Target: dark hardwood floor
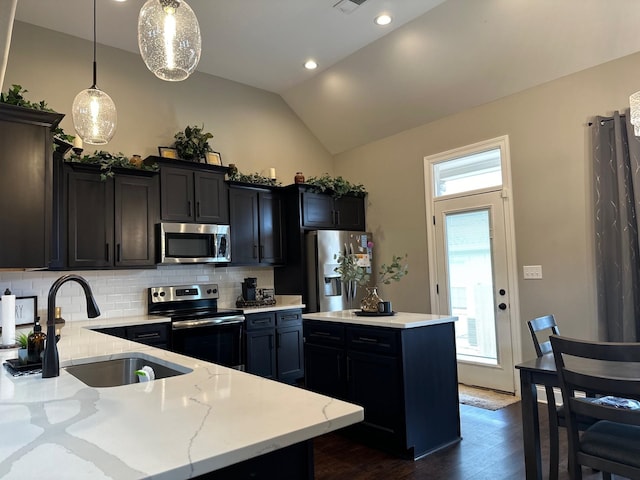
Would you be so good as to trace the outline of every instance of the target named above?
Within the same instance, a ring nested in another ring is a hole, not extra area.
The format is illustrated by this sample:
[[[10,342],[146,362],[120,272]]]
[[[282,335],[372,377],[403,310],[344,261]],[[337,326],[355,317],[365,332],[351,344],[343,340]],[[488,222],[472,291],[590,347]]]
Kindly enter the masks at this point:
[[[459,480],[521,480],[525,479],[521,419],[521,408],[519,402],[499,410],[493,411],[460,404],[462,442],[437,452],[417,461],[404,460],[353,441],[338,433],[327,434],[314,440],[315,480],[419,480],[436,479]],[[548,478],[548,435],[546,405],[539,408],[541,431],[544,478]],[[561,452],[560,480],[569,480],[566,464],[567,444],[564,429],[561,433]],[[584,468],[583,480],[601,479],[601,475]]]

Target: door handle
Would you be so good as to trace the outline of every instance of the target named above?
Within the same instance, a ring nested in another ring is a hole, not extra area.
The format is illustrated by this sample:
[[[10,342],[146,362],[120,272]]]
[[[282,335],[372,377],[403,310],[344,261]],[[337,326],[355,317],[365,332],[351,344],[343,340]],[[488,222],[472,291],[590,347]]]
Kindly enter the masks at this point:
[[[500,303],[498,306],[499,309],[501,310],[505,310],[507,309],[507,305],[504,303]]]

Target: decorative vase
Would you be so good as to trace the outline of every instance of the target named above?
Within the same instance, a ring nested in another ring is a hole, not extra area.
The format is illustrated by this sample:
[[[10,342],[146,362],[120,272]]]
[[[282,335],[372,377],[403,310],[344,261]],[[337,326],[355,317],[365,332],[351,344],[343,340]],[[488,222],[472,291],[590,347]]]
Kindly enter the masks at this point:
[[[361,301],[360,307],[363,312],[372,313],[378,313],[378,303],[383,300],[378,296],[376,285],[372,287],[366,287],[367,292]]]

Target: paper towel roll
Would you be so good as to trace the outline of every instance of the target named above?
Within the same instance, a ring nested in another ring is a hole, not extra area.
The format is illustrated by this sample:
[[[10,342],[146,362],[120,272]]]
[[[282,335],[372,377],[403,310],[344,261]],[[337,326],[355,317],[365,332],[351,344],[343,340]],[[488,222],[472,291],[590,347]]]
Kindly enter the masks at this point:
[[[7,289],[1,299],[2,325],[2,331],[1,344],[6,346],[15,344],[15,296]]]

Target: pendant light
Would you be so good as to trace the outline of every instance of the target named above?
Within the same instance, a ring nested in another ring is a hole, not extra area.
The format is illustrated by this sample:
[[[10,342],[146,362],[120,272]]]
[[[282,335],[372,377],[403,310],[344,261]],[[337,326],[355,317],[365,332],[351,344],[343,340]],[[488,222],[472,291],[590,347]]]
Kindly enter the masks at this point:
[[[74,100],[72,108],[72,115],[74,127],[78,135],[85,143],[95,145],[104,145],[111,140],[116,130],[117,116],[115,105],[109,95],[97,88],[96,35],[96,0],[94,0],[93,21],[93,83],[91,87],[78,93]]]
[[[184,0],[147,0],[140,11],[138,21],[138,42],[141,55],[146,65],[158,78],[168,81],[180,81],[186,79],[195,69],[198,64],[201,53],[201,37],[198,21],[192,9]]]

